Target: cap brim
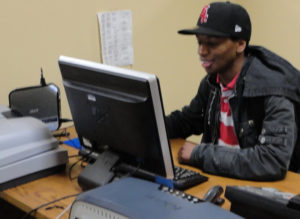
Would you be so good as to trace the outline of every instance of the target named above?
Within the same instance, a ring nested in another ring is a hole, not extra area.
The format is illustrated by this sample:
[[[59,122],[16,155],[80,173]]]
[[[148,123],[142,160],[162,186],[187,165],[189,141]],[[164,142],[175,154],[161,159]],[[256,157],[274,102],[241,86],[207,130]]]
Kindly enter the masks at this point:
[[[197,27],[189,29],[183,29],[178,31],[179,34],[190,35],[196,35],[200,34],[212,36],[219,36],[226,37],[230,35],[226,33],[224,33],[210,29],[211,28],[197,26]]]

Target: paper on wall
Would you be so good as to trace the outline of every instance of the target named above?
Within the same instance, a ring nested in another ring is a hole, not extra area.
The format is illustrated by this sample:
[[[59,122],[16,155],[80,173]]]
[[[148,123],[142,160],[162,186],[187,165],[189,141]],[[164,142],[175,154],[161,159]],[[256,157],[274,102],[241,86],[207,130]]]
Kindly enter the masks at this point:
[[[121,11],[103,12],[99,12],[98,15],[99,26],[100,30],[102,54],[102,60],[104,64],[115,65],[113,66],[132,65],[133,63],[133,55],[132,32],[132,16],[130,10],[119,10]]]

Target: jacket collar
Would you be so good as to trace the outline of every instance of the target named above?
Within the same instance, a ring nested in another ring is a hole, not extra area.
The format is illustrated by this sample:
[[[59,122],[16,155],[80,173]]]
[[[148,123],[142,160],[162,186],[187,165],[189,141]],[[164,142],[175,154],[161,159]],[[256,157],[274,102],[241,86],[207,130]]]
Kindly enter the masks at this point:
[[[287,61],[286,60],[267,49],[259,46],[249,46],[249,57],[247,61],[242,70],[244,77],[244,85],[243,96],[250,97],[272,95],[282,95],[287,97],[295,101],[300,102],[300,72]]]

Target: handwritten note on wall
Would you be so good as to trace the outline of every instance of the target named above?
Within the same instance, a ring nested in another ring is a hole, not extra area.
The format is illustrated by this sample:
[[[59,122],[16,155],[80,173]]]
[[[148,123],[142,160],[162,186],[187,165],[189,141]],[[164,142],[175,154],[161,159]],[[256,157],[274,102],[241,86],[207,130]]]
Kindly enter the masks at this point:
[[[129,65],[133,64],[133,56],[132,33],[132,16],[130,10],[119,10],[121,11],[103,12],[98,12],[98,18],[100,30],[101,41],[102,55],[103,63],[108,65],[121,66]]]

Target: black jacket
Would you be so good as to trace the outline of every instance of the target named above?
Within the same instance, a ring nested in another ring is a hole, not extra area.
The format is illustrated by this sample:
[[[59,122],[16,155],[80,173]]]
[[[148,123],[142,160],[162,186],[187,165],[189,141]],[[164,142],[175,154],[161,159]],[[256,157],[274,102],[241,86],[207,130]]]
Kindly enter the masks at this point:
[[[180,111],[173,111],[166,119],[167,132],[170,138],[180,137],[185,138],[193,134],[203,134],[201,143],[192,151],[191,163],[209,173],[243,179],[254,180],[275,180],[284,178],[288,169],[298,171],[300,166],[300,141],[296,139],[299,134],[297,128],[298,119],[296,114],[300,105],[300,72],[285,60],[265,48],[256,46],[249,46],[249,54],[234,88],[234,95],[229,101],[234,123],[235,132],[241,149],[218,146],[220,105],[220,88],[216,81],[216,75],[207,75],[201,82],[196,96],[192,99],[191,103]]]

